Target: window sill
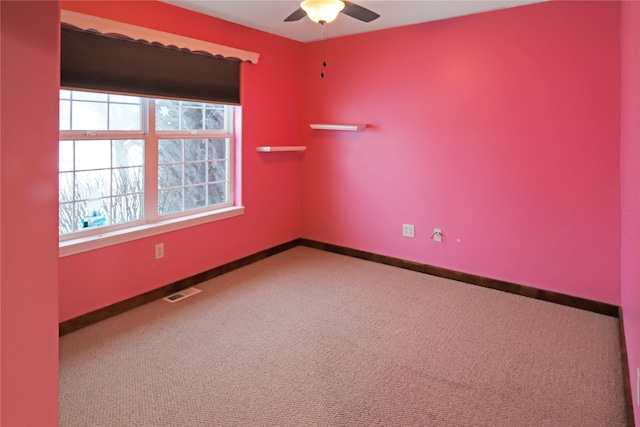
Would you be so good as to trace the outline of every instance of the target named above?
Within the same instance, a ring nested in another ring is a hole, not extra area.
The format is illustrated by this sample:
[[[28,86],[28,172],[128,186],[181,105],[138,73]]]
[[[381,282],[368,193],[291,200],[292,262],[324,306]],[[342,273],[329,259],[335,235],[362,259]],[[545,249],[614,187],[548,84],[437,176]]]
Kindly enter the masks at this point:
[[[232,207],[221,209],[214,212],[209,212],[197,214],[186,217],[175,218],[151,224],[147,224],[120,230],[108,232],[102,234],[89,236],[61,242],[59,244],[59,257],[64,257],[110,246],[181,229],[237,216],[244,214],[244,206],[232,206]]]

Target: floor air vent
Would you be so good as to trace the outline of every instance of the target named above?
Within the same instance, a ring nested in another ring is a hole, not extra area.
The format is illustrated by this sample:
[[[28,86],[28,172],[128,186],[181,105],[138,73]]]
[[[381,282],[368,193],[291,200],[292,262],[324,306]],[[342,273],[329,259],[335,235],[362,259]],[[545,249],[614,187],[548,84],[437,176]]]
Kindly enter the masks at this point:
[[[201,290],[193,287],[186,289],[176,293],[170,295],[162,299],[171,303],[174,303],[181,300],[201,292]]]

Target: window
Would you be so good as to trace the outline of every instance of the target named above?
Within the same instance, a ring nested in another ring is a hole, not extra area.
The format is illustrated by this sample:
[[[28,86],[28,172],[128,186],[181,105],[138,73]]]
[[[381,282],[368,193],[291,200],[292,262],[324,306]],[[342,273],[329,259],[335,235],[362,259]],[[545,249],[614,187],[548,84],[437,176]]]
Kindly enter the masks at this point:
[[[100,235],[110,231],[123,230],[149,224],[156,224],[218,211],[234,205],[234,169],[233,106],[179,100],[153,99],[115,94],[62,89],[60,93],[59,198],[59,233],[62,241],[81,237]]]
[[[234,138],[235,121],[240,121],[240,72],[246,62],[257,63],[258,54],[176,35],[62,10],[61,15],[60,68],[60,166],[60,257],[216,220],[240,215],[244,212],[235,183],[237,142]]]

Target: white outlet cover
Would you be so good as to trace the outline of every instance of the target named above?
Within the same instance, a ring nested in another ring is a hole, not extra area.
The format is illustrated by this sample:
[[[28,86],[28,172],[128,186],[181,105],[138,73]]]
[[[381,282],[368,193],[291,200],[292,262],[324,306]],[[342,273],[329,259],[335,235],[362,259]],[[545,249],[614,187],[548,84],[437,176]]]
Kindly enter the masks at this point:
[[[155,252],[155,259],[160,259],[164,257],[164,244],[162,243],[158,243],[160,244],[156,244],[154,248]]]
[[[415,230],[414,225],[408,224],[403,224],[403,236],[406,237],[411,237],[411,238],[415,237]]]

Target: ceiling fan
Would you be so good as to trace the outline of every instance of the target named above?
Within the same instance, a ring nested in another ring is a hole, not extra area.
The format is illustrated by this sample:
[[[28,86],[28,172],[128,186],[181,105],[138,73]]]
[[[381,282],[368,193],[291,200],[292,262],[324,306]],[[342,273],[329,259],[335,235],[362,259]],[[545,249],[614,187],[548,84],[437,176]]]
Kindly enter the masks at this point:
[[[327,65],[325,60],[324,45],[324,24],[334,21],[340,12],[364,22],[370,22],[381,16],[370,10],[355,4],[348,1],[336,0],[305,0],[300,3],[300,7],[286,18],[284,22],[298,21],[306,15],[313,21],[322,25],[322,70],[320,74],[321,78],[325,78],[324,69]]]
[[[285,17],[284,22],[298,21],[307,15],[312,21],[323,24],[333,21],[339,13],[343,13],[356,19],[365,22],[370,22],[378,18],[380,15],[368,9],[348,1],[334,0],[306,0],[301,2],[300,7],[286,18]]]

